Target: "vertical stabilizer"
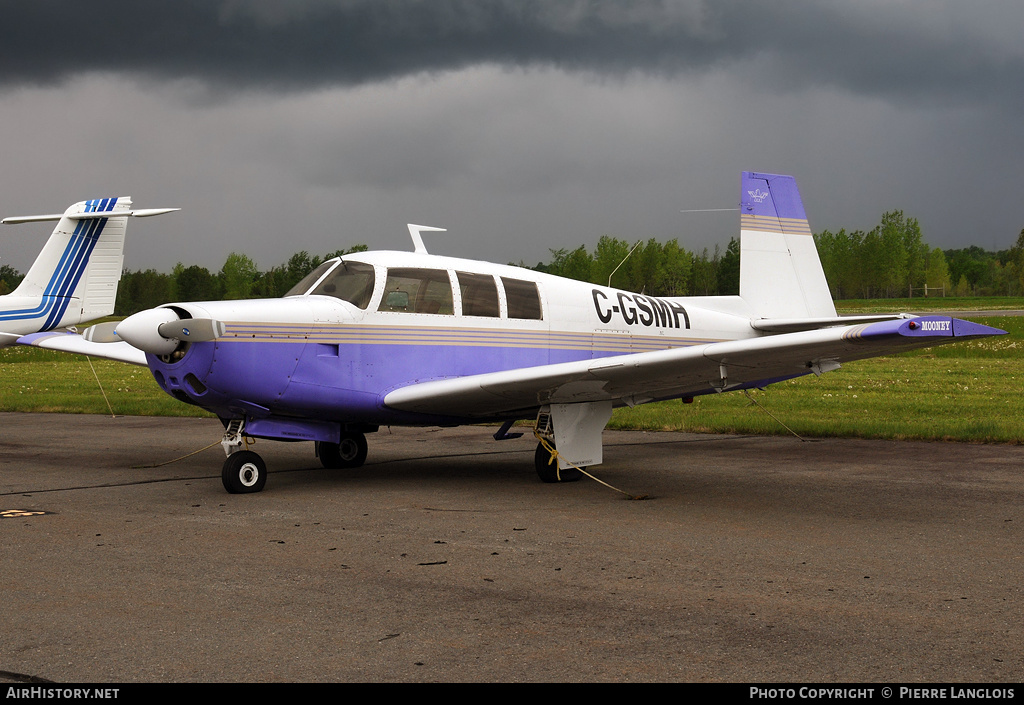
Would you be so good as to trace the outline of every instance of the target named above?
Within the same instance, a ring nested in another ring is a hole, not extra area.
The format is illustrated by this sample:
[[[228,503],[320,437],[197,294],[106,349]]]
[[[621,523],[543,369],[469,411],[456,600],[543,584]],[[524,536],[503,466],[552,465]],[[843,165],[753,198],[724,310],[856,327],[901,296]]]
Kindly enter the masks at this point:
[[[125,216],[130,214],[131,199],[125,197],[88,200],[72,205],[59,220],[49,239],[12,297],[38,300],[38,304],[25,310],[8,312],[8,317],[41,319],[40,329],[45,330],[111,314],[121,273],[127,217],[104,217],[107,213]],[[57,216],[40,216],[21,219],[5,219],[5,223],[56,218]]]
[[[836,312],[820,261],[795,179],[791,176],[743,172],[741,188],[741,228],[740,295],[752,308],[756,318],[785,318],[836,317]]]

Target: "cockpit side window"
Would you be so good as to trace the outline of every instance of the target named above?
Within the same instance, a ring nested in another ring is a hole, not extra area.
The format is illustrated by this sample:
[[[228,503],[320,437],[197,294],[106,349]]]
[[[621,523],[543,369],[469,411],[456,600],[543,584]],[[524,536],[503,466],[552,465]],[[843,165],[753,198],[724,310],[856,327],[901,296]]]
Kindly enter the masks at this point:
[[[456,272],[460,288],[462,305],[462,314],[468,316],[500,317],[500,308],[497,287],[493,276],[488,275],[460,272]]]
[[[374,288],[375,279],[373,266],[368,264],[356,262],[347,262],[342,260],[334,270],[310,293],[314,294],[330,296],[344,300],[360,308],[365,310],[370,301]]]
[[[384,293],[379,309],[381,311],[422,313],[448,315],[454,315],[453,294],[448,272],[444,270],[409,268],[389,268]]]
[[[338,263],[334,260],[328,260],[315,268],[290,289],[284,296],[285,297],[300,295],[306,294],[310,287],[314,284],[328,271]]]
[[[519,319],[541,320],[543,318],[537,283],[501,277],[505,291],[508,309],[508,318]]]

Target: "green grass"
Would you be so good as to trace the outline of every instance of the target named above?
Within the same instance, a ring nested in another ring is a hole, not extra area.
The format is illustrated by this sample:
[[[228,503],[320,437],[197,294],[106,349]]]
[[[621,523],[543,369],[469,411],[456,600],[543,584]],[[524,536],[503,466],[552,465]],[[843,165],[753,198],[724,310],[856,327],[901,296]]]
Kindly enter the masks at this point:
[[[210,416],[207,412],[174,399],[160,389],[147,368],[118,362],[94,359],[90,362],[89,358],[36,348],[14,346],[0,350],[0,411],[108,414],[127,415],[178,416]]]
[[[1024,297],[918,297],[914,298],[851,300],[835,301],[835,307],[840,314],[866,313],[890,313],[907,312],[914,313],[932,311],[980,311],[1019,310],[1024,309]]]
[[[1024,378],[1024,317],[964,317],[1009,331],[1009,335],[854,362],[819,378],[812,375],[751,392],[751,396],[780,420],[771,417],[740,392],[697,397],[691,405],[673,401],[616,410],[609,428],[764,434],[789,434],[780,421],[802,436],[830,436],[1024,443],[1024,410],[1021,395]],[[0,411],[111,414],[94,376],[94,368],[115,415],[206,416],[206,412],[178,401],[161,391],[146,368],[108,361],[88,359],[35,348],[17,346],[0,349]],[[939,308],[967,309],[1024,308],[1024,299],[929,299],[956,304]],[[868,303],[864,306],[838,306],[845,312],[926,310],[906,303],[925,299]]]

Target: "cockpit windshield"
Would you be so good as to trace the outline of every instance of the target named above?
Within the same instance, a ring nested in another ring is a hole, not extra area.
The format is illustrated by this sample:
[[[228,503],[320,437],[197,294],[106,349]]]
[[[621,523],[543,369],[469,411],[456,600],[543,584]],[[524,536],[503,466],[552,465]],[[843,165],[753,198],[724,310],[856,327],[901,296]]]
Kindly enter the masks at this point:
[[[284,294],[284,297],[302,295],[306,294],[310,287],[328,271],[338,263],[333,260],[328,260],[315,268]]]
[[[374,269],[372,265],[356,262],[347,262],[342,260],[334,270],[318,285],[309,294],[332,296],[346,301],[361,309],[366,309],[373,293],[375,281]]]
[[[349,302],[362,309],[366,308],[372,295],[375,281],[373,266],[364,263],[330,260],[320,265],[308,274],[285,294],[285,297],[308,294],[332,296]],[[323,277],[322,281],[312,291],[308,290]]]

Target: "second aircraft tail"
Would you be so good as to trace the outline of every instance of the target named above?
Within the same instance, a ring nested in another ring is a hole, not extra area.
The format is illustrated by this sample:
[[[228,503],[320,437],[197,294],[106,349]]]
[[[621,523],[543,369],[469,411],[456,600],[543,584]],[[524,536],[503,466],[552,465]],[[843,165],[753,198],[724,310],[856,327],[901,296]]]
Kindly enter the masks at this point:
[[[82,201],[71,206],[62,214],[4,218],[4,224],[54,220],[58,222],[49,239],[17,289],[9,295],[14,309],[0,311],[0,319],[18,327],[29,327],[33,330],[47,330],[108,315],[113,312],[118,284],[122,269],[126,223],[128,216],[152,216],[178,209],[131,210],[131,199],[126,196]]]

